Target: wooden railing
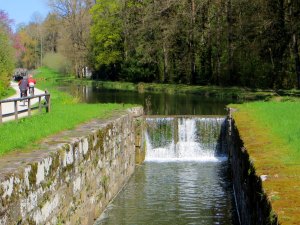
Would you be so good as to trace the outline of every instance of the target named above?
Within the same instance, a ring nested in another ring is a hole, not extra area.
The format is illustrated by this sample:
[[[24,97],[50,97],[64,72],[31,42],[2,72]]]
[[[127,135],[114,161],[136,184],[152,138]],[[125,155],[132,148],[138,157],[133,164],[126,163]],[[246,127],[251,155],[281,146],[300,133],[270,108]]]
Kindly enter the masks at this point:
[[[51,103],[50,92],[49,94],[46,90],[45,93],[46,94],[43,94],[31,96],[19,98],[15,98],[3,100],[0,100],[0,123],[2,123],[4,118],[12,116],[17,120],[19,116],[18,115],[25,112],[28,112],[28,116],[32,116],[31,115],[32,110],[36,110],[37,108],[41,113],[44,106],[46,108],[46,112],[50,112],[51,108]],[[14,110],[15,111],[4,114],[2,113],[3,111],[3,103],[11,103],[13,102],[14,104]],[[26,109],[18,110],[18,102],[22,102],[25,104],[26,101],[28,106]],[[38,98],[38,105],[36,106],[32,106],[31,101],[32,99],[36,99],[34,98]],[[43,96],[45,101],[42,101]]]

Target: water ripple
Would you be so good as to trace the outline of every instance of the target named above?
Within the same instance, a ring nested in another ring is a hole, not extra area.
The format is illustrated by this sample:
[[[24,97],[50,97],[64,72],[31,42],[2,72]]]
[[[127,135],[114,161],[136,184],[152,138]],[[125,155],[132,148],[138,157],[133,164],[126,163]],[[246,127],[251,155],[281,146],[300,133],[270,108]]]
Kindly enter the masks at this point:
[[[232,214],[231,191],[228,187],[229,181],[224,172],[227,168],[227,162],[216,163],[214,162],[206,162],[204,163],[194,161],[190,162],[179,162],[159,163],[147,162],[137,170],[129,182],[127,186],[117,197],[97,221],[96,225],[104,224],[109,225],[180,225],[192,224],[194,225],[201,224],[232,224]]]

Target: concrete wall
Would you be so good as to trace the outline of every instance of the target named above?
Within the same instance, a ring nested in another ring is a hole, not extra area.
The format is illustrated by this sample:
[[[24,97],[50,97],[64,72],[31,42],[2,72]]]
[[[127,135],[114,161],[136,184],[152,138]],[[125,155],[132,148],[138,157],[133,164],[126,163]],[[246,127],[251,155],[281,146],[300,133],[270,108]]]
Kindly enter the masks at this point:
[[[134,171],[135,165],[135,153],[136,145],[141,153],[143,142],[141,132],[136,136],[135,128],[140,129],[142,124],[137,118],[143,114],[142,108],[137,107],[117,115],[107,120],[95,120],[89,123],[85,124],[74,130],[64,132],[49,138],[42,143],[41,148],[29,153],[14,153],[0,159],[0,225],[15,224],[81,224],[93,224],[109,202],[120,190]]]
[[[267,196],[264,191],[262,185],[262,181],[261,177],[257,176],[255,172],[255,165],[252,163],[246,148],[245,149],[244,144],[239,135],[238,129],[235,124],[233,119],[229,118],[227,125],[227,136],[226,136],[232,170],[232,176],[236,202],[238,212],[241,225],[265,225],[278,224],[277,216],[273,213],[271,204],[268,200]]]

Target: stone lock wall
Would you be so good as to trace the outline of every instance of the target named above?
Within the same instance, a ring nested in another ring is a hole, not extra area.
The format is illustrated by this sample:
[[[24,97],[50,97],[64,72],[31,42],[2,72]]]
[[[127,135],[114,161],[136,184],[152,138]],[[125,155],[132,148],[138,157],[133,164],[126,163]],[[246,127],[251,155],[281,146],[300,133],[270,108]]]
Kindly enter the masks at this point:
[[[16,153],[0,158],[0,225],[21,224],[67,224],[76,225],[93,224],[109,202],[120,190],[134,171],[135,165],[135,151],[136,147],[141,151],[143,142],[141,134],[136,138],[135,129],[141,129],[141,122],[136,122],[138,117],[143,115],[143,108],[137,107],[126,111],[106,120],[95,120],[81,126],[75,130],[63,132],[44,141],[41,148],[29,153]]]
[[[244,144],[239,135],[238,128],[236,127],[233,119],[229,118],[227,121],[227,134],[226,138],[227,142],[232,172],[232,179],[237,209],[239,215],[240,225],[277,225],[278,221],[277,216],[273,213],[271,203],[270,203],[266,194],[263,189],[262,184],[261,178],[257,175],[255,171],[255,167],[252,162],[246,148],[245,149]]]

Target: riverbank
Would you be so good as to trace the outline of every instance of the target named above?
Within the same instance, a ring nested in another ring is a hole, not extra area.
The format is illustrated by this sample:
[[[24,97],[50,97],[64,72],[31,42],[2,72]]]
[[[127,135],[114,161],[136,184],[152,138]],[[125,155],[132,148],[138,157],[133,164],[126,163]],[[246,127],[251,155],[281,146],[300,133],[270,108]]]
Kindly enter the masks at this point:
[[[215,97],[223,99],[232,99],[241,101],[250,100],[266,100],[279,95],[272,90],[267,90],[253,89],[237,87],[230,87],[208,86],[195,86],[180,84],[169,84],[147,83],[139,83],[121,82],[103,81],[99,81],[83,79],[75,79],[72,77],[63,77],[60,82],[72,83],[81,84],[89,84],[94,86],[97,88],[102,88],[115,90],[134,91],[141,93],[147,92],[158,93],[179,94],[177,93],[186,94],[194,94],[207,97]],[[298,94],[298,91],[294,91],[294,92]]]
[[[72,129],[78,125],[96,118],[107,118],[117,111],[126,109],[132,107],[132,105],[124,104],[90,104],[78,103],[77,99],[56,89],[60,75],[57,73],[48,69],[42,68],[35,75],[37,82],[37,88],[44,90],[47,89],[51,95],[52,103],[52,109],[51,113],[43,113],[31,117],[19,119],[19,120],[6,123],[0,125],[1,132],[0,133],[0,139],[5,141],[0,141],[0,156],[12,151],[20,150],[25,151],[30,150],[39,145],[39,141],[48,136],[66,130]]]
[[[300,108],[300,102],[279,102],[273,101],[271,102],[256,102],[229,106],[238,109],[233,114],[233,118],[238,129],[240,137],[244,141],[244,146],[247,151],[254,166],[256,175],[262,179],[263,189],[267,195],[274,211],[278,216],[279,224],[298,224],[299,220],[298,216],[300,212],[300,140],[299,136],[300,132],[300,124],[299,120]]]
[[[85,78],[81,79],[77,79],[72,76],[67,75],[65,76],[61,76],[59,79],[61,83],[87,84],[92,85],[97,88],[102,88],[114,90],[133,91],[141,93],[157,93],[180,94],[194,94],[207,97],[216,97],[222,99],[232,99],[236,102],[237,100],[241,102],[245,101],[262,100],[269,100],[275,98],[296,98],[300,97],[300,90],[296,89],[284,90],[260,89],[251,88],[243,87],[225,87],[209,85],[204,86],[196,85],[174,84],[146,83],[142,82],[138,83],[115,81],[104,81],[87,79]]]

